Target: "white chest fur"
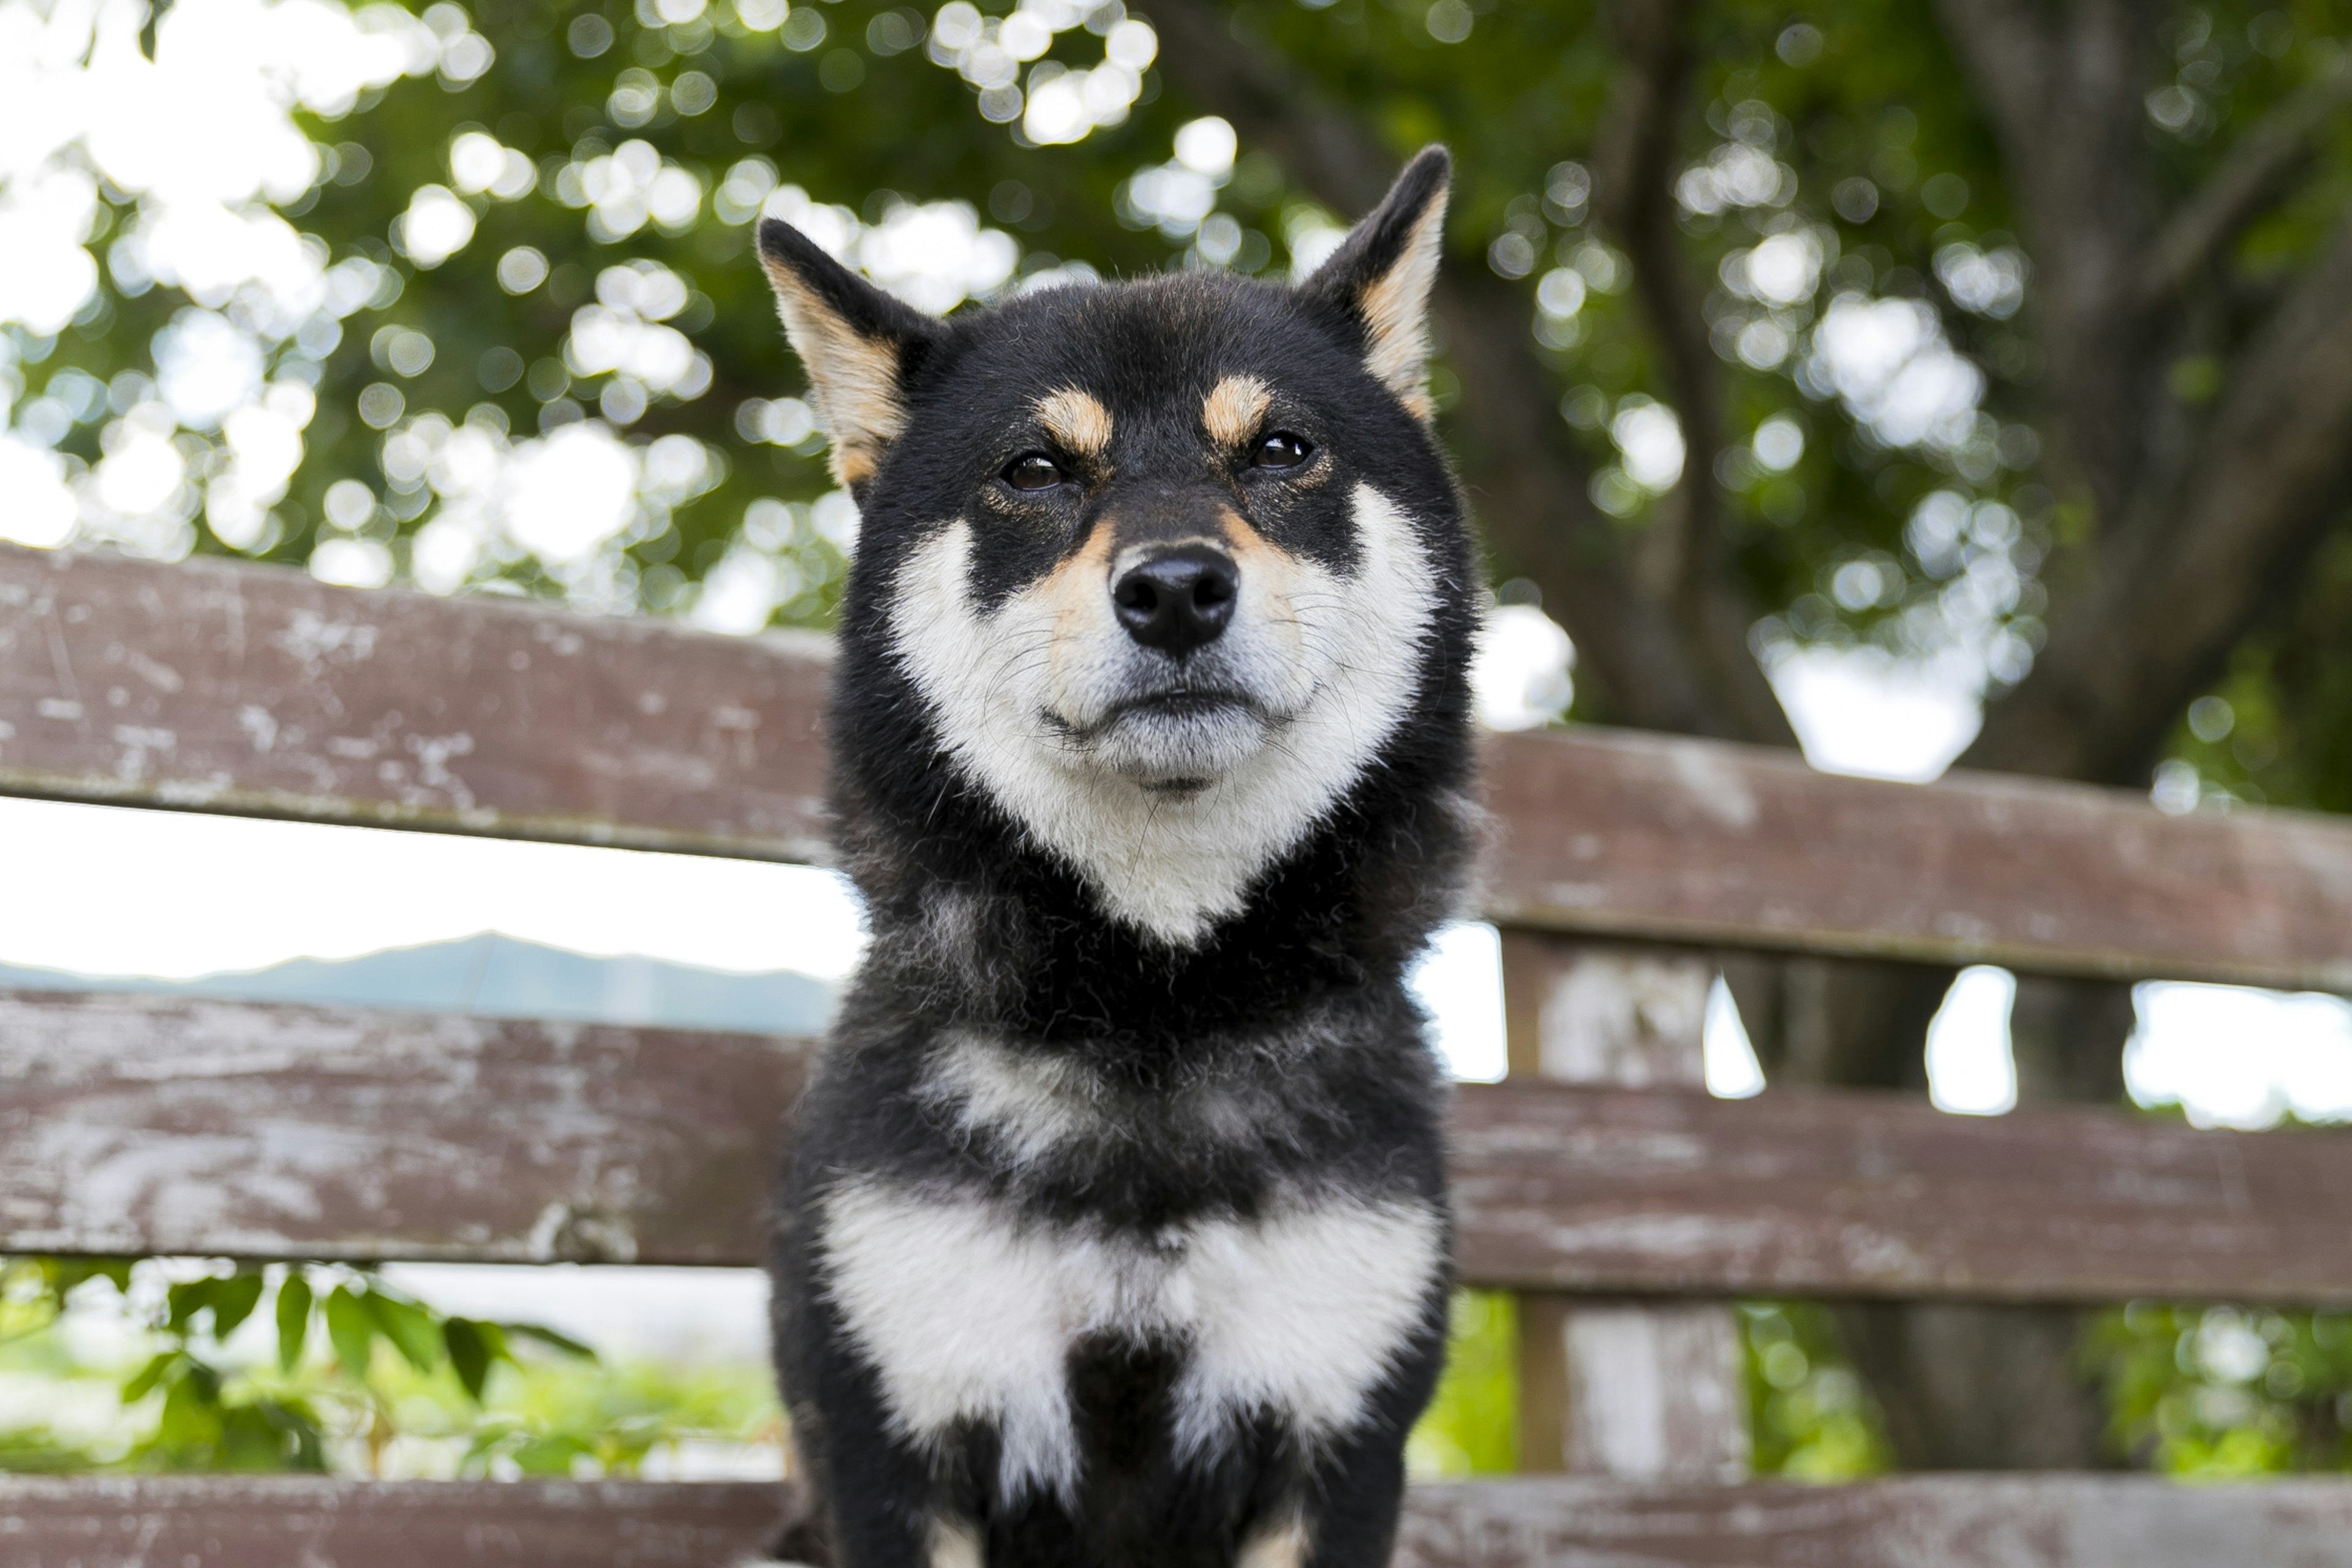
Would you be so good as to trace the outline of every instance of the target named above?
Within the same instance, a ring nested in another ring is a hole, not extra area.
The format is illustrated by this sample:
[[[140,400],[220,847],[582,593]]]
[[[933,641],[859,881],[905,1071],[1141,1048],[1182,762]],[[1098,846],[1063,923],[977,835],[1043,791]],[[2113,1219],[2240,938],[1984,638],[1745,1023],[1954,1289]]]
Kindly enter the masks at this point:
[[[824,1287],[860,1350],[877,1372],[894,1425],[905,1438],[936,1440],[961,1422],[993,1423],[1002,1436],[1003,1495],[1040,1489],[1068,1495],[1080,1477],[1067,1387],[1068,1355],[1077,1340],[1097,1334],[1163,1338],[1182,1348],[1173,1436],[1179,1454],[1199,1453],[1235,1423],[1266,1410],[1310,1443],[1348,1430],[1420,1319],[1442,1264],[1440,1223],[1431,1209],[1410,1203],[1303,1202],[1257,1222],[1202,1219],[1148,1238],[1020,1220],[985,1199],[942,1199],[875,1181],[837,1189],[824,1205]]]

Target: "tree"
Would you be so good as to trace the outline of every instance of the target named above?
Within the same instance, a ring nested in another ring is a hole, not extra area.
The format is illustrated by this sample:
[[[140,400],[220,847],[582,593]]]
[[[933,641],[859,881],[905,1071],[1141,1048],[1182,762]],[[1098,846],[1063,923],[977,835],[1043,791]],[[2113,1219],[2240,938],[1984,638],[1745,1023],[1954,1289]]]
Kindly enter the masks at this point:
[[[2167,760],[2187,790],[2344,808],[2352,542],[2342,512],[2352,425],[2352,257],[2340,5],[2127,5],[2117,0],[1824,0],[1801,16],[1742,0],[1496,5],[1494,0],[1151,0],[1148,22],[1116,0],[951,1],[929,15],[864,0],[506,0],[342,15],[327,0],[280,0],[271,16],[341,39],[345,69],[272,78],[316,150],[279,148],[244,185],[163,165],[101,125],[8,163],[12,211],[47,213],[107,257],[85,294],[54,244],[49,288],[5,298],[16,437],[0,465],[29,502],[0,531],[81,535],[156,553],[237,550],[351,581],[561,595],[586,606],[689,614],[732,630],[827,616],[855,514],[828,486],[746,238],[761,208],[794,216],[932,309],[1094,269],[1221,265],[1275,274],[1311,259],[1423,140],[1451,141],[1463,172],[1441,304],[1443,423],[1509,592],[1539,598],[1576,638],[1579,718],[1776,744],[1792,741],[1768,672],[1823,647],[1930,662],[1988,699],[1967,764],[2138,787]],[[2064,1374],[2073,1318],[1883,1310],[1844,1318],[1907,1463],[2091,1462],[2098,1431]],[[1911,1089],[1948,970],[1811,962],[1729,965],[1759,1048],[1779,1076]],[[184,0],[152,29],[153,73],[129,26],[9,0],[0,69],[102,83],[126,114],[258,12],[261,0]],[[2025,1093],[2112,1100],[2127,1002],[2110,985],[2026,980],[2014,1021]]]

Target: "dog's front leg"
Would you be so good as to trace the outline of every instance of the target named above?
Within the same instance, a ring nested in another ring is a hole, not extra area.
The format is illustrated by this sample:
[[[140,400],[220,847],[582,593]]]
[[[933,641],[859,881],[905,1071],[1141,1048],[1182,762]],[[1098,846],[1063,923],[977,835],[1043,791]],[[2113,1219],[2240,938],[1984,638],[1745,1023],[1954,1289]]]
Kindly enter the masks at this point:
[[[947,1500],[926,1461],[886,1436],[868,1434],[851,1443],[828,1442],[824,1458],[828,1568],[985,1568],[982,1533],[963,1510]]]

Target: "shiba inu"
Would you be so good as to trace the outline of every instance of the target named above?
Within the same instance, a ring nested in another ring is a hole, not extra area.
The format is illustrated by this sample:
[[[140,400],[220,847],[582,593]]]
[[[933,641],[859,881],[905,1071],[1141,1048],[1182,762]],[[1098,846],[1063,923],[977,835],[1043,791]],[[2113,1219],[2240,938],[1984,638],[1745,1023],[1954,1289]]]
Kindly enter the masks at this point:
[[[1430,148],[1320,268],[1291,286],[1207,271],[1054,289],[940,321],[895,301],[780,221],[761,226],[760,249],[862,526],[841,616],[831,735],[839,851],[866,900],[873,940],[800,1113],[776,1207],[772,1257],[779,1372],[818,1515],[780,1554],[828,1554],[841,1567],[1334,1568],[1387,1561],[1403,1488],[1402,1448],[1442,1363],[1450,1265],[1441,1127],[1444,1083],[1402,975],[1434,924],[1453,910],[1475,826],[1467,678],[1480,587],[1459,496],[1430,429],[1425,311],[1440,253],[1449,163]]]

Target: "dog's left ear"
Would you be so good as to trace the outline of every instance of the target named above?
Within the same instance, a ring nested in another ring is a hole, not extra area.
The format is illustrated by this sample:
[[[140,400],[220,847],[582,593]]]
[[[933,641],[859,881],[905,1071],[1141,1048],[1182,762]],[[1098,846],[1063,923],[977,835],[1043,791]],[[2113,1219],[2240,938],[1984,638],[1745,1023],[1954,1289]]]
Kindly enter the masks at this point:
[[[772,217],[761,224],[758,236],[761,258],[775,291],[786,335],[808,373],[811,402],[831,442],[830,466],[837,483],[860,493],[908,422],[908,381],[941,329],[940,324],[848,269],[800,231]]]
[[[1452,160],[1444,147],[1432,144],[1408,163],[1378,208],[1354,226],[1338,250],[1299,287],[1309,300],[1338,315],[1360,344],[1364,364],[1418,417],[1426,422],[1433,413],[1427,389],[1428,305],[1440,260]]]

